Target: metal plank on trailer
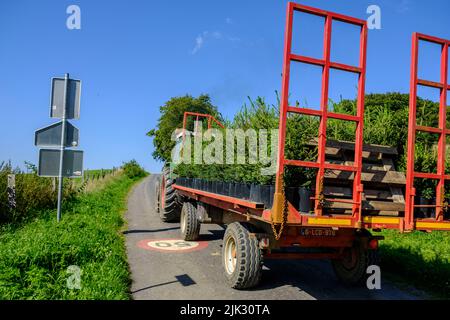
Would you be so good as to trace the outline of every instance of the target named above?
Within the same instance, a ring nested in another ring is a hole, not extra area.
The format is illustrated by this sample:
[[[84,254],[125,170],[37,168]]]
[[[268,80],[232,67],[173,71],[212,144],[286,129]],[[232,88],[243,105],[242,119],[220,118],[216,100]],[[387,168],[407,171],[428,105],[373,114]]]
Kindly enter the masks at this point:
[[[384,172],[361,172],[361,181],[366,183],[383,184],[401,185],[405,185],[406,183],[405,175],[401,172],[389,171]],[[353,172],[347,172],[339,170],[326,170],[324,176],[326,179],[345,180],[353,180],[355,176]]]
[[[387,155],[398,155],[397,148],[388,146],[372,144],[363,144],[363,151],[370,153],[379,153]],[[353,151],[355,150],[355,143],[353,142],[337,140],[333,140],[329,139],[326,145],[327,148],[333,148],[346,150]],[[310,140],[309,144],[315,147],[318,143],[317,137]]]

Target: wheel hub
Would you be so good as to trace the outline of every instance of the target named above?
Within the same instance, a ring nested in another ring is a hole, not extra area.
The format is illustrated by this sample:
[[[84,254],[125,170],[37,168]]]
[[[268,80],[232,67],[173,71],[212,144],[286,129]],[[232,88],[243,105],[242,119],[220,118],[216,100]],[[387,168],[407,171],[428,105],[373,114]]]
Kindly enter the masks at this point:
[[[236,250],[236,244],[234,238],[230,237],[226,242],[225,247],[225,254],[224,258],[225,262],[225,268],[227,273],[229,274],[233,274],[236,268],[237,259]]]

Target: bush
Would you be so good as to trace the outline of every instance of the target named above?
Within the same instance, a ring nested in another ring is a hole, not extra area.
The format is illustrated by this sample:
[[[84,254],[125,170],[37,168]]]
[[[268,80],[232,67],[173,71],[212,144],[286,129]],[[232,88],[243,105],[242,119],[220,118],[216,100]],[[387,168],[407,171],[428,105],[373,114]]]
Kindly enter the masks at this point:
[[[127,175],[131,179],[144,177],[148,175],[148,173],[138,164],[136,160],[132,160],[123,164],[122,168],[126,176]]]
[[[153,138],[154,150],[152,155],[156,159],[167,162],[171,161],[171,152],[176,142],[172,140],[172,135],[176,129],[181,128],[183,124],[183,120],[184,112],[188,111],[212,115],[220,121],[223,120],[217,110],[217,107],[212,104],[208,95],[201,95],[196,98],[189,95],[178,97],[172,98],[160,107],[161,116],[158,120],[157,128],[150,130],[147,134],[148,136]],[[190,118],[187,124],[188,126],[192,127],[194,119]]]
[[[0,165],[0,224],[7,223],[17,223],[27,219],[36,217],[38,210],[54,208],[56,206],[57,194],[57,189],[52,178],[45,178],[37,176],[36,169],[34,165],[27,163],[26,164],[31,173],[26,173],[18,169],[13,169],[10,163],[1,162]],[[16,206],[15,210],[8,207],[7,178],[8,174],[15,174],[15,186]],[[63,199],[67,200],[75,195],[75,191],[70,180],[65,178],[64,183],[64,190]]]

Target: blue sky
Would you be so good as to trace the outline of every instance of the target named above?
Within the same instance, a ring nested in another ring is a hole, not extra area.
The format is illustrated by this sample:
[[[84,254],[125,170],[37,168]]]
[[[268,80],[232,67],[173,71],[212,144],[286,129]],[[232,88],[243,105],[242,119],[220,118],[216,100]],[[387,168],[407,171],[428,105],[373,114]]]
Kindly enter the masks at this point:
[[[49,118],[50,79],[68,72],[72,77],[83,80],[81,119],[71,122],[80,129],[80,149],[85,151],[85,168],[108,168],[119,165],[124,161],[135,158],[151,172],[158,172],[162,165],[151,158],[152,142],[144,133],[154,127],[159,116],[159,107],[171,97],[179,95],[209,93],[221,112],[229,119],[249,97],[264,96],[270,103],[275,101],[274,90],[280,90],[286,1],[230,1],[197,0],[147,1],[64,1],[0,1],[0,160],[11,159],[15,165],[22,165],[25,160],[37,163],[38,150],[33,144],[35,130],[56,121]],[[369,31],[366,92],[409,91],[411,33],[416,31],[450,39],[450,2],[446,0],[422,1],[417,0],[325,1],[302,0],[300,3],[365,19],[369,16],[365,10],[373,3],[381,8],[382,29]],[[320,20],[305,17],[298,19],[295,48],[299,53],[320,56],[320,51],[322,33]],[[340,62],[351,62],[355,60],[354,30],[337,24],[333,36],[333,57]],[[297,78],[292,80],[298,90],[292,94],[312,107],[314,103],[318,70],[300,67]],[[350,75],[337,73],[331,79],[331,99],[354,97],[355,89],[354,79]],[[423,46],[420,73],[430,80],[436,79],[438,73],[437,64],[430,62],[437,57],[437,47]],[[76,3],[81,9],[81,30],[67,30],[66,25],[66,7]]]

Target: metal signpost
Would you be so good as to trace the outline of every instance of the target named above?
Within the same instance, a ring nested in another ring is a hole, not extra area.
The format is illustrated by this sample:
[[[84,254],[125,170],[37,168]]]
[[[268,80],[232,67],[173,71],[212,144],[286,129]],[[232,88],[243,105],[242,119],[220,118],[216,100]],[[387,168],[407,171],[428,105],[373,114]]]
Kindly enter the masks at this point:
[[[52,85],[50,116],[53,118],[61,118],[61,121],[44,128],[40,129],[35,132],[35,145],[39,147],[49,147],[53,149],[41,149],[39,152],[39,158],[38,175],[44,177],[58,177],[59,182],[58,187],[57,220],[59,222],[61,218],[61,206],[63,190],[63,177],[83,177],[83,151],[70,150],[65,148],[77,147],[79,143],[79,130],[66,120],[71,119],[79,119],[80,108],[81,81],[68,78],[70,74],[65,74],[65,78],[52,78]]]
[[[37,130],[35,133],[35,145],[42,147],[59,147],[61,143],[62,122],[58,122],[42,129]],[[66,130],[65,147],[75,147],[78,145],[79,137],[79,130],[70,123],[66,121]]]
[[[39,176],[44,177],[59,177],[59,164],[61,156],[61,151],[57,149],[41,149],[39,152],[39,163],[41,164],[38,169]],[[82,170],[83,152],[76,150],[64,150],[63,157],[63,165],[62,176],[70,178],[78,177],[82,177]]]

